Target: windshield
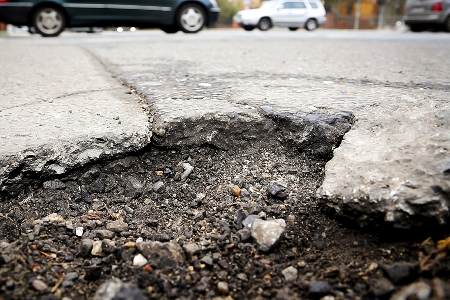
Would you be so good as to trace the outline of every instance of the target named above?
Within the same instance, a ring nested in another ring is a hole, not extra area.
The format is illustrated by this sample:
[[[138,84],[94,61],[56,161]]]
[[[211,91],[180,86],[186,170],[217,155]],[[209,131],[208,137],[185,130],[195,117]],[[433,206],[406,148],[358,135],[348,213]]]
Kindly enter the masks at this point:
[[[267,1],[263,2],[260,8],[261,8],[267,9],[274,8],[278,2],[276,1]]]

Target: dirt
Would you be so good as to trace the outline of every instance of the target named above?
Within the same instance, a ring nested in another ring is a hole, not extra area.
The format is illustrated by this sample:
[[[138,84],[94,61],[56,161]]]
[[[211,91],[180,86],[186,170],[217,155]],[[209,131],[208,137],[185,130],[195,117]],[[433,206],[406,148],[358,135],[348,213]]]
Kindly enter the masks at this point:
[[[25,181],[28,188],[17,197],[6,197],[0,204],[0,299],[92,299],[100,285],[113,277],[135,284],[148,299],[212,299],[216,297],[240,299],[388,299],[411,283],[424,282],[425,298],[409,296],[395,299],[450,299],[450,261],[446,256],[448,245],[436,252],[436,242],[445,238],[444,232],[398,232],[388,228],[362,229],[337,217],[315,198],[316,189],[322,184],[326,160],[307,156],[293,148],[269,147],[261,143],[226,151],[206,146],[188,149],[164,149],[153,147],[123,158],[91,165],[62,176],[42,179],[31,174]],[[261,252],[253,239],[240,241],[241,221],[250,214],[258,214],[264,219],[285,219],[287,226],[279,244],[269,252]],[[180,261],[173,266],[154,259],[143,266],[133,266],[133,259],[140,251],[132,246],[140,237],[145,241],[175,242],[182,246],[189,243],[196,243],[200,250]],[[114,234],[115,247],[96,255],[83,253],[81,239],[102,240],[95,234],[117,219],[129,224],[127,230]],[[275,181],[285,187],[287,198],[281,200],[270,196],[267,190]],[[297,278],[287,281],[282,273],[289,265],[297,269]],[[183,162],[193,166],[193,172],[183,181]],[[76,235],[76,227],[83,227],[82,237]],[[64,279],[67,274],[77,273],[78,278]],[[54,220],[44,220],[50,214],[57,214]],[[239,186],[240,193],[230,188],[230,184]],[[212,257],[212,262],[203,258]]]

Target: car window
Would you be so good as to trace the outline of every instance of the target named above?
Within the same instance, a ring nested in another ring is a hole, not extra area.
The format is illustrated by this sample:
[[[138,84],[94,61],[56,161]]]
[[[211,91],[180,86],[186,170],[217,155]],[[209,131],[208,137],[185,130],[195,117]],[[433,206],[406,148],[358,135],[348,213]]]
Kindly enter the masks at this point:
[[[305,3],[301,2],[284,2],[283,4],[283,8],[286,9],[295,9],[306,8]]]
[[[317,9],[318,7],[317,3],[313,2],[309,2],[311,7],[314,9]]]
[[[274,8],[279,2],[275,1],[266,1],[262,3],[261,8],[270,9],[270,8]]]

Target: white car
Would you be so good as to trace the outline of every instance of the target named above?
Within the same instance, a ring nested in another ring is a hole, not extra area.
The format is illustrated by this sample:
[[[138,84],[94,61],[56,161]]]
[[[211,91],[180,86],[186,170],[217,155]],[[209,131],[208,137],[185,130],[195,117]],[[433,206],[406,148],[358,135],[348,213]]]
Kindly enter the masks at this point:
[[[292,31],[296,31],[299,27],[303,27],[309,31],[315,30],[319,26],[325,24],[327,19],[325,10],[321,2],[317,0],[278,0],[274,1],[265,1],[260,8],[240,11],[234,16],[234,21],[247,31],[250,31],[257,27],[264,32],[274,26],[287,27]]]

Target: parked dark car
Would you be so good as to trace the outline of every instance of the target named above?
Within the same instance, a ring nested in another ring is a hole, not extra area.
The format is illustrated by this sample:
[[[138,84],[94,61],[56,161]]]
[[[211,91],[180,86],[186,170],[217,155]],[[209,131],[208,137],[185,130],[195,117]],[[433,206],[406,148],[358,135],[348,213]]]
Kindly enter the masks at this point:
[[[436,29],[443,29],[450,32],[450,0],[407,0],[405,6],[405,12],[403,19],[406,25],[410,27],[411,31],[421,31],[428,28],[433,27]]]
[[[65,28],[78,27],[107,27],[130,26],[142,28],[159,28],[168,33],[174,33],[180,30],[187,33],[196,33],[206,26],[212,25],[217,21],[220,10],[214,0],[66,0],[0,0],[0,22],[6,23],[18,26],[30,26],[43,36],[58,36]]]

